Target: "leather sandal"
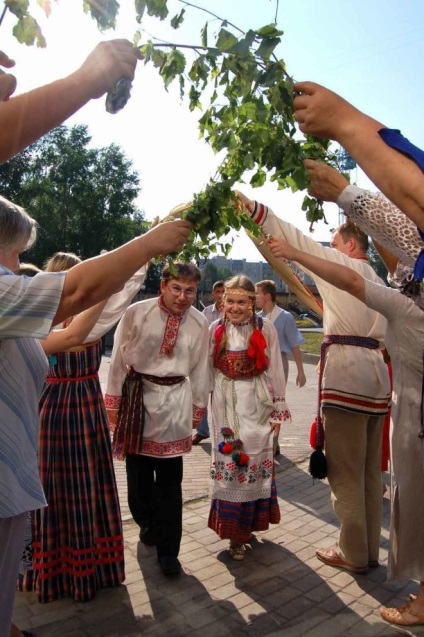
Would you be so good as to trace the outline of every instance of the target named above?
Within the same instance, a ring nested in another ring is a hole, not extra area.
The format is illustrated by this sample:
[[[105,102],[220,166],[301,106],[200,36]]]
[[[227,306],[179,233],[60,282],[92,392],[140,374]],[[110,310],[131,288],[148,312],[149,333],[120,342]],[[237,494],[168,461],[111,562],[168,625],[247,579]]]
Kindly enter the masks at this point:
[[[402,626],[412,627],[417,626],[424,625],[424,615],[418,615],[411,607],[411,603],[409,602],[397,608],[392,608],[382,607],[380,610],[380,615],[386,622],[397,625]],[[410,621],[404,618],[404,614],[409,614],[416,618],[416,621]]]
[[[333,567],[342,569],[351,572],[359,574],[366,574],[369,569],[368,563],[366,566],[361,567],[353,565],[344,561],[338,553],[337,547],[332,547],[328,549],[320,549],[316,551],[316,556],[319,560],[325,564]]]

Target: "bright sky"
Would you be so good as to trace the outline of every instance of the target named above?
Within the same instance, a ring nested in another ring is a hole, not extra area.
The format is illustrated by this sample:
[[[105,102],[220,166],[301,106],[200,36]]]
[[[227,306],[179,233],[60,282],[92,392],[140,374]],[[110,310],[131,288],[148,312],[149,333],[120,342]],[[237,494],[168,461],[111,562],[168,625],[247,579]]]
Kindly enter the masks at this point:
[[[327,86],[388,126],[398,128],[418,146],[424,147],[424,128],[421,123],[424,92],[420,64],[424,57],[424,3],[420,0],[355,0],[279,0],[278,25],[285,32],[277,54],[285,60],[287,71],[297,80],[311,80]],[[191,199],[215,172],[217,158],[203,140],[198,138],[197,121],[202,113],[190,113],[186,105],[180,103],[178,86],[173,87],[166,93],[161,79],[153,68],[139,64],[130,100],[123,111],[113,116],[105,112],[103,99],[91,102],[66,123],[87,123],[95,146],[104,146],[114,142],[120,145],[140,174],[142,190],[139,202],[148,219],[164,215],[177,204]],[[48,46],[43,50],[19,44],[11,35],[14,19],[7,15],[0,30],[0,47],[17,61],[18,92],[22,92],[73,72],[100,39],[126,37],[131,40],[137,27],[133,12],[133,2],[124,0],[117,32],[102,35],[92,20],[82,12],[82,0],[58,0],[49,19],[37,12]],[[277,0],[199,0],[198,4],[233,22],[244,30],[259,27],[274,21]],[[307,232],[309,227],[300,208],[303,195],[278,190],[273,183],[255,190],[248,185],[239,188],[248,195],[270,205],[277,213]],[[187,7],[184,29],[170,32],[156,19],[146,18],[144,28],[154,35],[177,42],[198,44],[200,29],[208,17]],[[247,238],[239,234],[229,257],[259,260],[260,254]],[[318,224],[313,236],[319,240],[328,240],[330,227],[337,225],[337,207],[330,204],[327,210],[328,225]],[[354,177],[360,186],[371,187],[365,176],[359,171]],[[183,6],[176,0],[169,0],[170,13],[174,15]],[[220,22],[213,22],[208,29],[219,28]],[[36,15],[36,1],[30,0]]]

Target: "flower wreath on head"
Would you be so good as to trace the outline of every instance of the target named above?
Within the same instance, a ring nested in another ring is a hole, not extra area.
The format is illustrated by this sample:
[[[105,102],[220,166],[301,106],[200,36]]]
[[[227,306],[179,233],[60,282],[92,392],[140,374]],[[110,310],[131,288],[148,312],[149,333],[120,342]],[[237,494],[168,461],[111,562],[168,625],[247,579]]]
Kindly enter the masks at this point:
[[[231,455],[232,460],[239,466],[247,466],[249,462],[250,458],[243,450],[243,442],[239,439],[234,440],[234,433],[232,429],[228,427],[221,428],[221,433],[224,439],[218,445],[219,452],[226,455]]]

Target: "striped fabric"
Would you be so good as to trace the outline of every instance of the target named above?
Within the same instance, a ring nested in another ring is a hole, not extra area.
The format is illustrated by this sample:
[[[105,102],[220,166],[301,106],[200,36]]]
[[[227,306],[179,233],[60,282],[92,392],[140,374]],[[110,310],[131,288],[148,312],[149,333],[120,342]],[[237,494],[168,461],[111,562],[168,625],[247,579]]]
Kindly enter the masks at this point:
[[[39,415],[38,417],[38,401],[47,369],[46,357],[35,337],[46,338],[60,300],[64,279],[63,275],[38,275],[32,279],[15,275],[8,269],[0,266],[0,518],[11,517],[46,505],[38,473],[37,458]]]
[[[48,379],[40,400],[41,419],[39,453],[40,474],[49,507],[36,512],[33,528],[34,541],[33,570],[27,571],[21,584],[22,590],[36,590],[40,602],[48,602],[69,595],[76,601],[87,601],[93,598],[98,588],[119,585],[124,579],[124,560],[121,518],[112,460],[110,437],[99,380],[97,374],[101,358],[101,345],[99,341],[82,350],[57,354],[57,364],[50,366]]]
[[[280,522],[280,511],[277,496],[275,479],[273,479],[271,489],[271,497],[266,499],[260,499],[247,502],[232,502],[216,499],[211,500],[211,506],[209,515],[208,526],[219,535],[220,539],[229,539],[237,543],[244,544],[250,540],[252,532],[264,531],[268,529],[270,524],[276,524]]]

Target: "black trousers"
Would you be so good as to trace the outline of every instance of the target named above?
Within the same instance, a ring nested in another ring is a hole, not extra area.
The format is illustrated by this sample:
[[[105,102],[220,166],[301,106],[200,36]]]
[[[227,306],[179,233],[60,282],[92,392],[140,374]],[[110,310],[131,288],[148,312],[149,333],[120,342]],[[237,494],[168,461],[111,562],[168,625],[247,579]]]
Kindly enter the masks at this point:
[[[141,527],[149,526],[154,534],[158,556],[178,556],[182,534],[182,494],[183,460],[181,456],[172,458],[154,458],[149,456],[128,454],[126,458],[126,464],[129,507],[134,520]]]

